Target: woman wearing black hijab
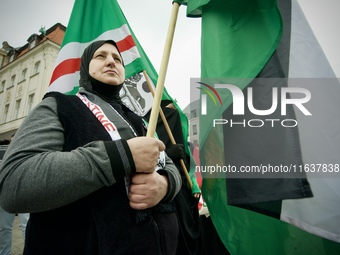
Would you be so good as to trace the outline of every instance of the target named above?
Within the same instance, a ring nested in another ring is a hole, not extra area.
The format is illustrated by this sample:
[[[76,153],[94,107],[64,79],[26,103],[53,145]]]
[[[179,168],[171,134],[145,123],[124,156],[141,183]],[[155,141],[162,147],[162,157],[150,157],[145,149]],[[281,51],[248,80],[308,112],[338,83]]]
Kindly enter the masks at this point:
[[[177,243],[178,227],[174,209],[169,203],[179,191],[181,183],[179,174],[173,163],[164,153],[165,145],[155,138],[145,137],[145,130],[142,120],[121,103],[119,93],[125,78],[125,73],[123,60],[115,42],[111,40],[94,42],[86,48],[81,59],[80,82],[79,93],[75,96],[69,96],[56,92],[48,93],[43,101],[28,115],[16,134],[15,139],[7,150],[0,174],[0,205],[9,212],[31,212],[30,218],[26,231],[24,254],[73,254],[175,254]],[[154,171],[160,162],[161,167]]]

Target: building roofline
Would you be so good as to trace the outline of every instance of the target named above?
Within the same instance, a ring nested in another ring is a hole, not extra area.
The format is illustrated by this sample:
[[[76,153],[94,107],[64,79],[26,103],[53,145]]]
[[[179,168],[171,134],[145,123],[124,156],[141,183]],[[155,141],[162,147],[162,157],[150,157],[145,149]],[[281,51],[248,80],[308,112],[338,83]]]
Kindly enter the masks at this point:
[[[1,70],[6,67],[15,62],[27,53],[43,44],[44,42],[48,42],[48,41],[55,44],[59,46],[61,46],[62,41],[60,43],[52,38],[49,37],[50,34],[55,31],[59,28],[65,33],[66,29],[66,27],[60,23],[56,23],[56,24],[46,30],[46,34],[45,36],[42,32],[40,35],[34,33],[30,35],[27,40],[29,42],[23,45],[24,46],[13,48],[15,47],[9,46],[15,51],[19,52],[18,56],[12,61],[1,67],[0,66],[0,70]],[[31,49],[29,49],[30,38],[34,37],[35,36],[36,36],[40,39],[38,43]]]

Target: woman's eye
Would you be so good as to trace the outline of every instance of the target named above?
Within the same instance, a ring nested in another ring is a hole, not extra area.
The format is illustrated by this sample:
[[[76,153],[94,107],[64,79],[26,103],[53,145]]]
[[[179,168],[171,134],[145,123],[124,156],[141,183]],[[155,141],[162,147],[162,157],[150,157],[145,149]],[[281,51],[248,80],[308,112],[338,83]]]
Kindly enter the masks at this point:
[[[119,58],[114,58],[115,62],[118,63],[122,63],[121,59]]]

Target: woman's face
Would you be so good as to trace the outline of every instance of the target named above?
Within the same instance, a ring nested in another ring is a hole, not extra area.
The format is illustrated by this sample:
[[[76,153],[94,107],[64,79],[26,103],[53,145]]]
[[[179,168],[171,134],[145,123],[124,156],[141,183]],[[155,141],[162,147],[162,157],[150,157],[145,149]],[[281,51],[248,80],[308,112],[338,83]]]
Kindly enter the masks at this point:
[[[119,85],[123,83],[125,79],[125,69],[122,60],[118,51],[116,47],[109,43],[105,43],[95,51],[89,65],[89,73],[92,77],[101,82],[110,85]]]

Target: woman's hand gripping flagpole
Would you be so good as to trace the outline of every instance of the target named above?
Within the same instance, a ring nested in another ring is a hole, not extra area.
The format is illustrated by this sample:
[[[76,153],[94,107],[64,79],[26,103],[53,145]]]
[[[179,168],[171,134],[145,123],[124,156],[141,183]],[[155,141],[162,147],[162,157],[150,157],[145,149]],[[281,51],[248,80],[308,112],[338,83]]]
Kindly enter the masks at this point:
[[[159,113],[163,122],[168,135],[172,144],[176,144],[176,142],[168,123],[162,109],[160,107],[159,109]],[[186,178],[190,188],[191,190],[193,185],[189,175],[183,159],[180,159],[180,163],[184,173],[185,173]],[[155,94],[153,86],[151,84],[149,77],[144,69],[143,73],[147,83],[148,87],[151,92],[154,97],[155,95]]]

